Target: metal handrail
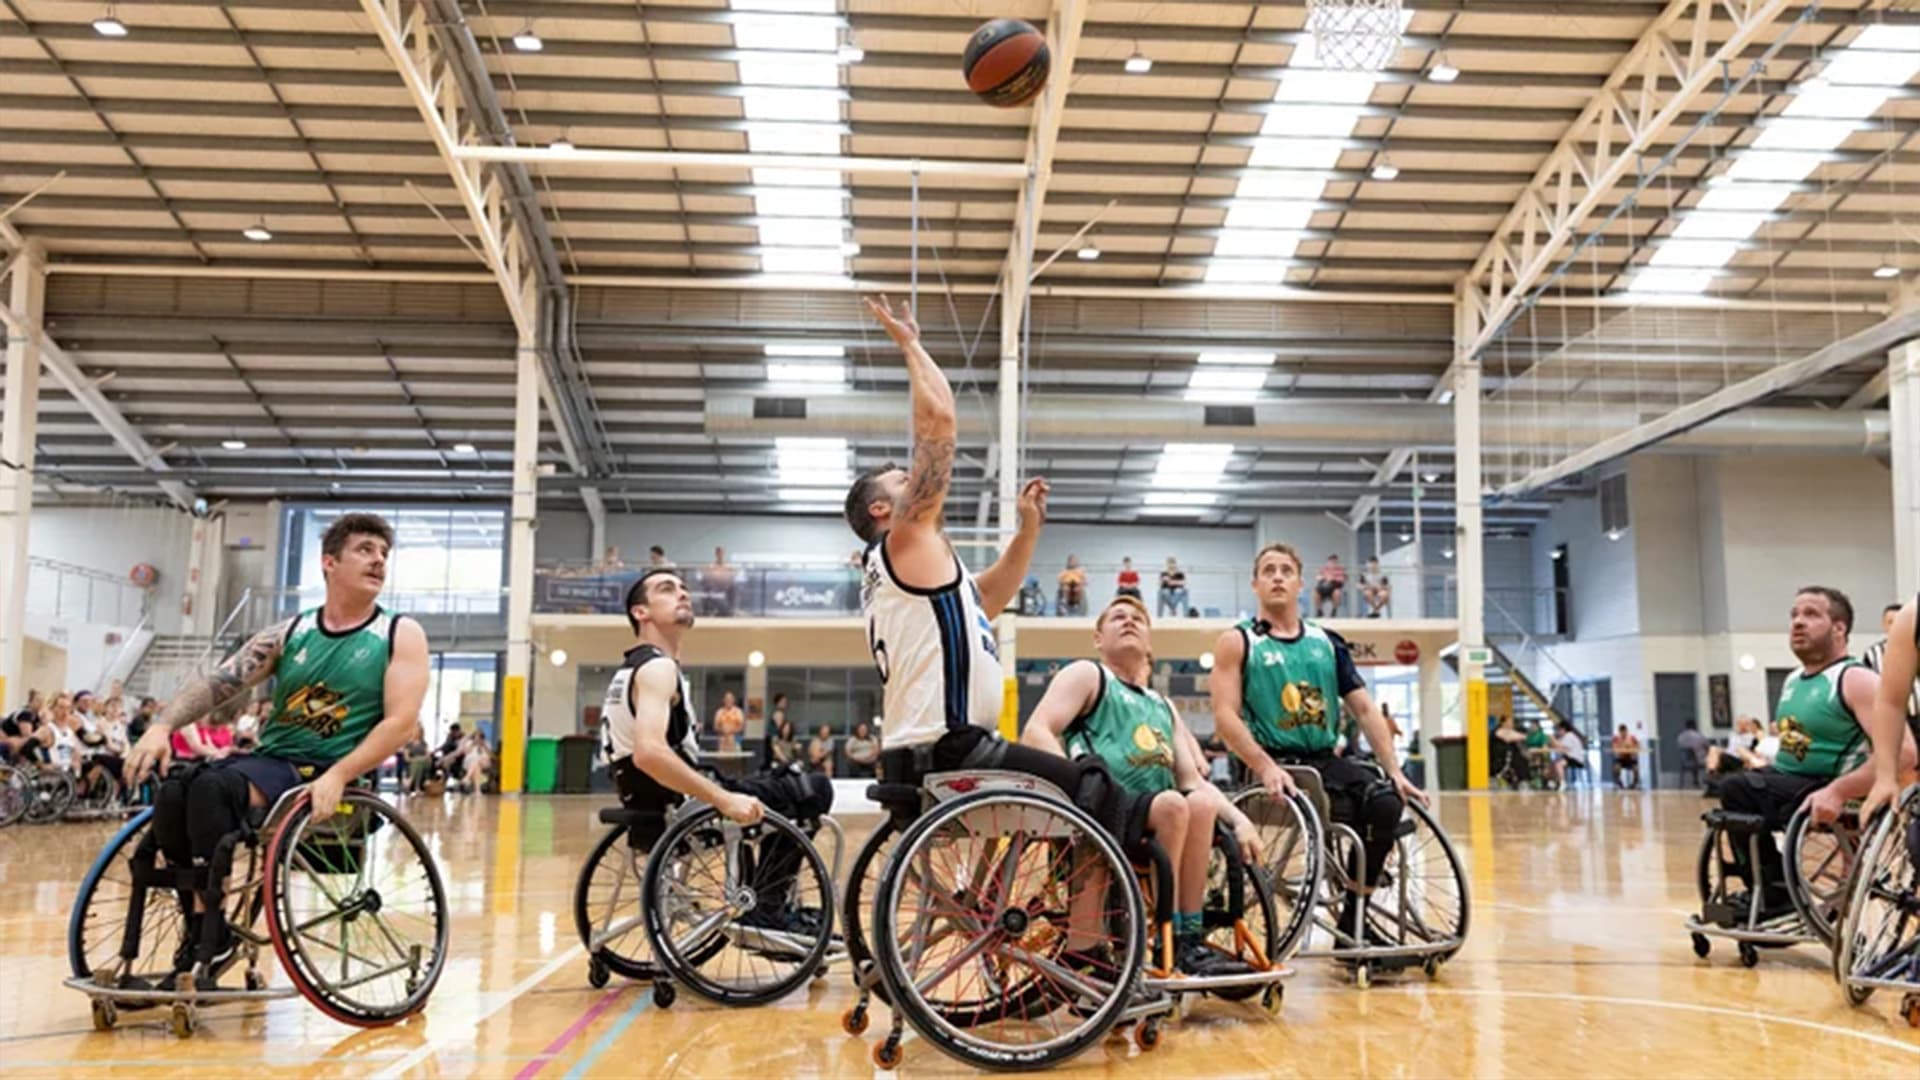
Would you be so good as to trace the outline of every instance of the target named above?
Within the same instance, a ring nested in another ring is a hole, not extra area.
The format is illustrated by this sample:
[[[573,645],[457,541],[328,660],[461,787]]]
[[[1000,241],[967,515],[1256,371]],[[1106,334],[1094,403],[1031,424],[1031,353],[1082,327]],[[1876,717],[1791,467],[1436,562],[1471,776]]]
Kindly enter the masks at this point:
[[[142,632],[147,629],[151,621],[151,612],[143,612],[140,622],[129,632],[101,670],[102,677],[114,670],[127,651]],[[97,695],[102,688],[97,684],[92,688]],[[133,672],[129,671],[126,677],[130,679]]]

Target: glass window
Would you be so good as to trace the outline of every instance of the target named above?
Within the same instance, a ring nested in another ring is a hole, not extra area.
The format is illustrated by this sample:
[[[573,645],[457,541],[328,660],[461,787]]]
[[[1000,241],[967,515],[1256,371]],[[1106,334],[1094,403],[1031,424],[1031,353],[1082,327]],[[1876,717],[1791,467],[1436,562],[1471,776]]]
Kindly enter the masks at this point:
[[[359,511],[378,513],[394,527],[396,536],[384,604],[414,614],[500,613],[506,560],[504,511],[490,508],[470,509],[405,508],[396,506],[296,507],[288,511],[286,582],[301,608],[315,606],[324,595],[321,543],[326,529],[344,513]]]

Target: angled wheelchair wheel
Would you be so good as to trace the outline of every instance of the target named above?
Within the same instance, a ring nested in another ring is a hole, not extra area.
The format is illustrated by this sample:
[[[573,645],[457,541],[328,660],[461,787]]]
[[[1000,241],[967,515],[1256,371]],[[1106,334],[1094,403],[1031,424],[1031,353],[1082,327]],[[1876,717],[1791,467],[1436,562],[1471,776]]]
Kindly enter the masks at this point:
[[[1105,1037],[1129,1002],[1146,954],[1146,916],[1130,863],[1105,830],[1076,808],[1035,793],[985,790],[938,805],[908,829],[890,855],[876,894],[871,947],[896,1010],[921,1036],[961,1062],[993,1071],[1044,1068],[1070,1058]],[[978,1023],[977,1003],[997,995],[1014,1002],[988,1023]],[[1047,987],[1044,994],[1026,994],[1018,989],[1034,983]]]
[[[591,960],[628,979],[653,980],[660,972],[645,930],[642,903],[646,853],[631,846],[628,827],[620,824],[607,831],[590,854],[577,880],[573,898],[573,912],[577,933]]]
[[[60,820],[74,801],[75,787],[72,776],[63,770],[50,767],[38,767],[33,771],[28,789],[29,799],[23,819],[31,824],[46,824]]]
[[[898,833],[890,815],[883,817],[855,856],[842,900],[841,925],[852,973],[857,985],[861,980],[863,970],[869,970],[873,960],[866,934],[869,907],[876,890],[876,884]],[[876,984],[871,988],[886,1002],[884,985]]]
[[[1812,826],[1807,808],[1804,804],[1790,819],[1785,836],[1785,864],[1791,899],[1803,922],[1830,947],[1834,944],[1837,924],[1842,916],[1859,844],[1858,830],[1848,818],[1829,826]]]
[[[303,792],[271,828],[266,851],[267,924],[279,962],[301,995],[334,1020],[360,1027],[379,1027],[400,1021],[422,1008],[443,970],[448,949],[449,919],[444,887],[430,851],[411,824],[380,799],[366,792],[349,791],[332,817],[315,821],[308,798]]]
[[[1396,944],[1434,947],[1435,965],[1452,957],[1463,944],[1469,930],[1471,909],[1466,875],[1455,849],[1428,810],[1410,801],[1402,822],[1402,832],[1388,855],[1382,878],[1372,893],[1367,907],[1369,926],[1376,935]]]
[[[1878,816],[1867,833],[1858,852],[1857,867],[1844,918],[1837,931],[1834,969],[1851,1003],[1861,1005],[1878,989],[1920,989],[1920,784],[1908,787],[1893,808]]]
[[[728,1006],[769,1003],[806,984],[821,967],[832,940],[834,897],[830,874],[807,834],[785,818],[769,812],[757,826],[738,827],[708,806],[676,818],[653,849],[647,861],[643,889],[645,926],[654,956],[671,977],[702,997]]]
[[[1326,838],[1321,820],[1309,801],[1298,793],[1274,801],[1263,788],[1255,787],[1238,793],[1232,801],[1258,828],[1265,880],[1273,902],[1272,944],[1267,958],[1275,964],[1284,962],[1296,952],[1312,928],[1316,903],[1326,876],[1325,865]]]
[[[1207,943],[1224,954],[1250,963],[1262,959],[1277,967],[1282,944],[1276,899],[1261,867],[1243,865],[1227,855],[1217,843],[1209,858],[1207,891],[1202,914]],[[1223,999],[1237,1001],[1249,999],[1267,989],[1258,985],[1218,989],[1210,992]],[[1252,954],[1253,949],[1259,949],[1258,957]]]
[[[9,764],[0,764],[0,828],[11,824],[24,816],[31,802],[31,779],[26,771]]]
[[[141,917],[136,942],[137,953],[127,973],[157,985],[173,975],[177,955],[184,952],[187,926],[179,893],[172,889],[150,888],[136,905],[136,873],[141,843],[149,838],[152,814],[149,808],[130,820],[107,842],[83,878],[69,918],[68,949],[72,977],[90,980],[96,972],[117,971],[129,924],[137,906]]]

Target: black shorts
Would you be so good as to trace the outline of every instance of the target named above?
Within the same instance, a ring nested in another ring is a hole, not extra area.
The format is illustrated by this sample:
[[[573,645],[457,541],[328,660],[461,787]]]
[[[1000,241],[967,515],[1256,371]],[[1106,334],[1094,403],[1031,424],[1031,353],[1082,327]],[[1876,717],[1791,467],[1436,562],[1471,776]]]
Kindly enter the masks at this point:
[[[327,764],[308,762],[297,762],[287,759],[255,754],[235,754],[226,758],[206,763],[203,767],[209,771],[231,769],[243,775],[252,787],[261,793],[267,806],[271,807],[291,788],[311,781],[327,768]]]
[[[1328,581],[1318,581],[1315,585],[1315,593],[1317,597],[1324,598],[1331,597],[1335,591],[1344,587],[1344,582]]]
[[[809,828],[832,809],[833,791],[831,779],[821,774],[781,766],[742,778],[716,777],[716,783],[729,791],[751,795],[772,811]],[[630,756],[615,761],[609,768],[624,809],[664,814],[680,806],[687,797],[668,788],[636,766]]]

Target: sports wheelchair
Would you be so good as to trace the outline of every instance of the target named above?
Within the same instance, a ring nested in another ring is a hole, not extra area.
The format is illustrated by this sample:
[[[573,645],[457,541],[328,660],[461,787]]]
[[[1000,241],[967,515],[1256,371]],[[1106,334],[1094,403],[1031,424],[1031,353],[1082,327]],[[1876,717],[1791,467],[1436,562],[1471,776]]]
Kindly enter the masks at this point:
[[[1804,803],[1791,817],[1784,832],[1783,864],[1791,910],[1771,912],[1765,910],[1766,883],[1753,879],[1762,875],[1761,845],[1777,843],[1763,816],[1716,809],[1701,815],[1707,827],[1697,861],[1696,878],[1702,909],[1685,922],[1695,955],[1705,960],[1711,953],[1711,938],[1720,937],[1736,941],[1740,963],[1748,968],[1757,965],[1760,948],[1813,944],[1833,947],[1859,848],[1859,826],[1850,812],[1830,826],[1815,826]]]
[[[1432,813],[1415,803],[1406,803],[1378,885],[1364,888],[1364,847],[1355,828],[1331,820],[1329,800],[1318,772],[1308,766],[1283,765],[1296,790],[1277,800],[1259,785],[1240,790],[1233,800],[1259,829],[1267,879],[1272,882],[1279,957],[1329,958],[1350,969],[1355,985],[1365,990],[1375,972],[1395,972],[1418,966],[1431,978],[1462,948],[1469,930],[1471,905],[1467,879],[1457,853]],[[1341,918],[1351,896],[1363,906],[1359,915]]]
[[[842,916],[860,999],[841,1018],[847,1034],[865,1033],[872,994],[892,1008],[893,1026],[872,1053],[877,1067],[898,1067],[905,1023],[952,1058],[993,1070],[1043,1068],[1072,1057],[1116,1030],[1126,1030],[1143,1051],[1158,1046],[1162,1019],[1178,1009],[1184,994],[1209,993],[1235,1001],[1260,995],[1271,1010],[1280,1007],[1279,981],[1290,973],[1278,959],[1271,892],[1259,872],[1242,864],[1230,839],[1216,844],[1204,917],[1208,944],[1245,964],[1245,972],[1193,979],[1171,971],[1171,869],[1159,848],[1148,841],[1130,858],[1110,832],[1053,785],[1025,772],[973,769],[924,774],[918,783],[875,783],[867,793],[888,812],[855,858]]]
[[[769,810],[756,826],[739,826],[699,800],[688,800],[672,811],[601,809],[598,820],[609,826],[582,868],[574,892],[574,922],[589,959],[589,983],[603,988],[613,974],[652,984],[653,1003],[664,1008],[674,1004],[677,984],[723,1006],[770,1003],[823,974],[838,954],[833,937],[834,887],[845,847],[844,830],[830,815],[795,822]],[[831,865],[823,859],[812,838],[824,827],[833,841]]]
[[[1851,1005],[1862,1005],[1879,989],[1902,991],[1899,1012],[1909,1025],[1920,1029],[1920,784],[1909,786],[1891,809],[1877,815],[1861,839],[1851,889],[1847,891],[1834,954],[1835,973]]]
[[[393,1025],[423,1008],[445,966],[450,924],[445,888],[428,846],[408,821],[371,792],[349,788],[332,816],[316,821],[303,784],[288,791],[268,811],[253,810],[246,825],[222,838],[208,866],[169,867],[152,828],[154,809],[143,809],[108,842],[83,879],[68,925],[69,987],[88,994],[96,1031],[115,1028],[121,1013],[169,1005],[172,1032],[182,1039],[194,1034],[200,1008],[231,1002],[304,997],[324,1014],[347,1025],[370,1028]],[[196,932],[204,923],[192,915],[196,894],[224,913],[232,937],[224,943]],[[261,953],[270,946],[291,986],[271,986],[260,965]],[[219,983],[237,967],[244,971],[239,987]],[[223,884],[238,869],[238,884]]]

